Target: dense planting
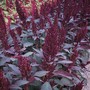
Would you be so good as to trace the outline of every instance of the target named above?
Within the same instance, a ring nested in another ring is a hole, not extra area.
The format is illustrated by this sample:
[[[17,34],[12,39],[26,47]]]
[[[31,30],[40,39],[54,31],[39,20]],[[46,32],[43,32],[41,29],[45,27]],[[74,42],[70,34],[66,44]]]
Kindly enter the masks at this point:
[[[4,9],[0,6],[0,90],[82,90],[83,86],[86,85],[86,79],[82,76],[86,69],[85,66],[90,63],[88,60],[89,59],[89,55],[87,51],[90,47],[90,32],[87,27],[89,25],[90,13],[90,0],[49,0],[45,2],[44,0],[24,0],[24,2],[21,0],[6,0],[6,6],[5,4],[6,9]],[[13,9],[15,12],[15,9],[17,13],[13,12]],[[8,14],[4,13],[7,11]]]

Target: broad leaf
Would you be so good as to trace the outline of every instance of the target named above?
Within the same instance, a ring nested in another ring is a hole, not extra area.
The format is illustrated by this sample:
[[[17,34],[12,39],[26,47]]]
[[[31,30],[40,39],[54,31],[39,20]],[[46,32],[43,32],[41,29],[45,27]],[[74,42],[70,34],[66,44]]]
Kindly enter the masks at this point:
[[[69,49],[67,48],[72,48],[74,46],[71,44],[64,44],[66,45],[62,48],[67,49],[65,48]]]
[[[23,56],[27,57],[33,54],[33,52],[28,52],[23,55]]]
[[[22,88],[16,85],[11,85],[10,88],[10,90],[22,90]]]
[[[49,82],[45,82],[41,87],[41,90],[52,90],[52,88]]]
[[[24,42],[24,47],[28,47],[33,45],[33,43],[27,42],[25,44]]]
[[[37,56],[42,58],[43,56],[42,48],[41,50],[40,50],[33,48],[36,53],[36,57]]]
[[[12,70],[18,74],[20,74],[20,71],[18,67],[14,65],[10,64],[7,65],[12,69]]]
[[[67,60],[61,60],[63,61],[58,61],[58,63],[63,64],[70,64],[74,62]]]
[[[49,71],[39,71],[35,73],[34,76],[41,77],[45,76]]]
[[[15,85],[20,86],[24,85],[29,83],[29,81],[25,80],[19,80],[15,82]]]
[[[70,82],[72,81],[66,78],[62,78],[60,81],[63,87],[64,85],[67,86],[73,86],[72,82]]]
[[[58,71],[53,72],[54,76],[58,76],[65,77],[72,80],[72,75],[71,74],[67,72],[62,70],[58,70]]]

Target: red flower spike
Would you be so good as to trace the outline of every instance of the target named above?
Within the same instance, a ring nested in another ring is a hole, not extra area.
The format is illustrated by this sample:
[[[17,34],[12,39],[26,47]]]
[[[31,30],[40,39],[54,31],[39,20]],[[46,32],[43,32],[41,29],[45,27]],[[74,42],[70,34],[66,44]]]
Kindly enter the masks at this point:
[[[81,42],[81,41],[86,35],[88,31],[85,25],[85,28],[81,28],[75,37],[74,41],[78,43]]]
[[[44,16],[44,17],[48,15],[51,10],[51,4],[46,2],[45,3],[41,5],[40,11],[40,15]]]
[[[7,38],[8,40],[7,36],[8,38],[7,34],[6,27],[3,15],[2,9],[0,7],[0,39],[2,43],[2,47],[7,50],[8,49],[9,49],[8,41]]]
[[[7,9],[12,8],[13,8],[13,4],[14,5],[12,1],[13,0],[6,0],[6,5]]]
[[[40,18],[40,28],[43,29],[45,25],[45,21],[41,16]]]
[[[17,38],[14,30],[10,30],[10,34],[13,40],[14,44],[14,48],[17,53],[20,53],[20,49],[19,42]]]
[[[77,59],[78,55],[78,50],[77,52],[76,47],[73,51],[73,53],[70,58],[71,61],[73,62],[70,66],[70,68],[74,65]]]
[[[35,19],[39,17],[38,10],[36,5],[36,1],[32,0],[31,2],[32,6],[32,10],[31,11],[32,15]]]
[[[25,3],[30,3],[31,0],[25,0]]]
[[[66,29],[65,31],[64,27],[60,29],[59,30],[58,23],[58,15],[56,15],[54,21],[55,19],[54,23],[54,27],[52,27],[58,31],[58,39],[59,49],[60,51],[63,43],[64,43],[66,36]]]
[[[20,55],[15,57],[18,59],[18,66],[19,66],[23,79],[24,77],[28,78],[31,70],[30,61],[29,63],[29,58],[28,57],[24,57]]]
[[[16,30],[17,34],[20,36],[22,32],[22,28],[21,27],[17,27]]]
[[[35,35],[37,30],[37,29],[36,25],[34,21],[34,18],[32,18],[32,30]]]
[[[82,82],[80,83],[79,83],[75,86],[73,86],[72,90],[82,90],[83,86],[84,86]]]
[[[9,86],[10,84],[7,78],[4,77],[3,72],[4,71],[0,70],[0,90],[10,90]]]
[[[52,27],[52,23],[49,17],[47,16],[45,16],[45,18],[47,21],[48,23],[49,21],[50,27]]]
[[[58,35],[59,33],[58,37],[59,41],[59,45],[60,49],[61,51],[61,49],[66,37],[66,30],[64,28],[64,27],[60,29]]]
[[[52,61],[57,53],[59,49],[58,40],[58,33],[56,29],[52,28],[50,28],[47,33],[47,35],[45,39],[45,43],[43,48],[44,56],[46,61]]]
[[[10,16],[5,17],[9,20],[8,21],[6,24],[6,27],[9,33],[11,23],[11,19]]]
[[[43,78],[44,83],[45,82],[49,80],[49,79],[53,77],[53,71],[54,71],[56,66],[54,62],[51,64],[50,62],[49,64],[49,60],[48,62],[44,60],[41,65],[41,68],[42,66],[43,70],[48,71],[50,72]]]
[[[43,3],[40,8],[40,15],[45,16],[45,11],[44,13],[45,9],[44,11],[45,7],[44,9],[45,5]]]
[[[21,5],[18,0],[16,0],[15,5],[16,3],[16,9],[20,19],[22,20],[20,21],[23,21],[24,25],[26,23],[26,19],[27,17],[24,12],[22,8],[21,9]]]

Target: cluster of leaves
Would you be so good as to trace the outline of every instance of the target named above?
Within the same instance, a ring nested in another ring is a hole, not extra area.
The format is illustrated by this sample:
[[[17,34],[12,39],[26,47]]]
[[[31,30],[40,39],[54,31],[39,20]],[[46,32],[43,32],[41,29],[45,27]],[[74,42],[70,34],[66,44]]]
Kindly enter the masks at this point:
[[[6,7],[7,9],[10,14],[14,15],[14,23],[11,23],[12,19],[11,16],[7,17],[8,21],[6,23],[4,19],[5,16],[1,7],[0,10],[0,90],[82,90],[82,89],[85,84],[85,78],[84,78],[82,73],[86,70],[85,65],[89,64],[88,59],[88,54],[87,49],[90,49],[90,39],[89,35],[90,31],[87,29],[90,12],[90,0],[49,0],[45,2],[45,1],[41,0],[37,1],[33,0],[25,0],[26,3],[30,3],[32,7],[30,9],[29,5],[26,9],[21,1],[23,0],[15,0],[13,3],[12,0],[6,0]],[[12,8],[16,8],[17,14],[12,14],[12,12],[10,12]],[[38,7],[38,3],[36,2],[40,2],[39,9]]]

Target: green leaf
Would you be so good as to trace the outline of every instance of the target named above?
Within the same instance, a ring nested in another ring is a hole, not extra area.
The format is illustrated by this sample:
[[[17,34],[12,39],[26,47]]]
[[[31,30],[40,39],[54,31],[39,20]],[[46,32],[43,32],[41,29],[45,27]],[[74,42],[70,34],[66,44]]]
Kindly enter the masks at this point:
[[[25,80],[20,80],[16,81],[15,85],[20,86],[24,85],[29,83],[29,81]]]
[[[20,74],[20,71],[18,67],[14,65],[10,64],[7,65],[15,72],[15,73]]]
[[[49,82],[45,82],[41,87],[41,90],[52,90],[52,88]]]
[[[41,77],[45,76],[48,72],[49,71],[39,71],[35,73],[34,76]]]
[[[53,72],[54,76],[59,76],[67,78],[72,80],[72,74],[67,72],[67,71],[62,70],[58,70]]]
[[[16,85],[11,85],[10,88],[10,90],[22,90],[22,88]]]
[[[55,90],[60,90],[56,87],[52,88]]]
[[[33,45],[33,43],[27,42],[25,44],[24,42],[24,47],[28,47]]]
[[[26,53],[22,56],[26,56],[27,57],[32,55],[34,53],[32,52],[28,52]]]
[[[68,79],[66,78],[62,78],[60,81],[63,87],[64,85],[67,86],[73,86],[72,82]]]

